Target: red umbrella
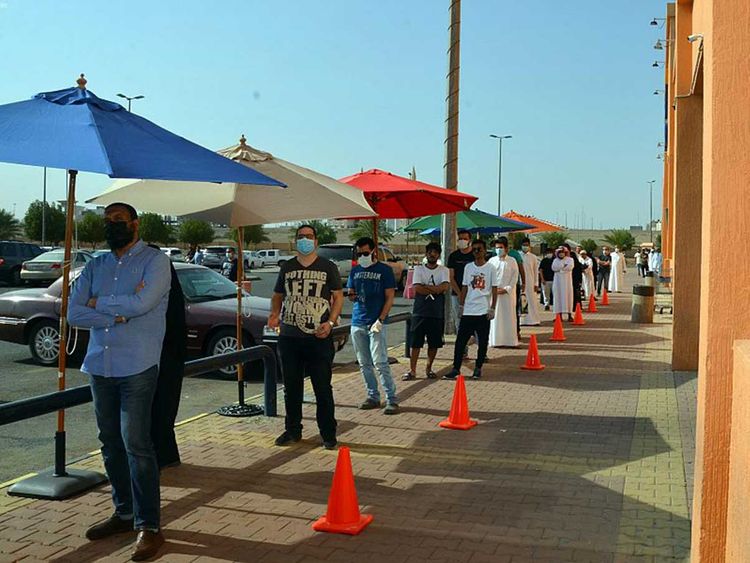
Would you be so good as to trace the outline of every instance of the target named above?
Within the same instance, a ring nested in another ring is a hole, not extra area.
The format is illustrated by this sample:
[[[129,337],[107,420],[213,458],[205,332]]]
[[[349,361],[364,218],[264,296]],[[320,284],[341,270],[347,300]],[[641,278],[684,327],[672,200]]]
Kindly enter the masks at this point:
[[[399,176],[379,169],[371,169],[340,179],[342,183],[349,184],[362,190],[367,201],[380,218],[414,218],[423,216],[457,212],[468,210],[478,198],[472,195],[431,185],[426,183]],[[374,231],[377,236],[377,219],[374,219]]]

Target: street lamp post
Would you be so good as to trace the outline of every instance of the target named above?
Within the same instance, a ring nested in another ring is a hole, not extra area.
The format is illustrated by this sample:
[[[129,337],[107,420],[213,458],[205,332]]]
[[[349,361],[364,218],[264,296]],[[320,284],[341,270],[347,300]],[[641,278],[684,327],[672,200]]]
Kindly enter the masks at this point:
[[[121,93],[118,93],[117,96],[127,100],[128,102],[128,112],[132,111],[131,110],[131,103],[134,99],[135,100],[143,99],[144,97],[145,96],[141,95],[130,97],[125,95]]]
[[[649,205],[650,209],[649,216],[649,226],[650,242],[654,243],[653,242],[653,185],[655,182],[655,180],[647,181],[650,187],[649,190]]]
[[[490,134],[490,137],[498,140],[498,202],[497,213],[499,217],[502,211],[501,200],[501,176],[502,154],[502,143],[503,139],[509,139],[513,137],[511,135],[507,135],[499,136],[494,134]]]

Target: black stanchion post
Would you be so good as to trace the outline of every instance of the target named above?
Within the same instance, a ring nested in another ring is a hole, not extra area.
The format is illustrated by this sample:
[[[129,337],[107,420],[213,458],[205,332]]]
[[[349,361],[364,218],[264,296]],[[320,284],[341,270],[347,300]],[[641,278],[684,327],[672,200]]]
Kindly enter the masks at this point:
[[[411,315],[405,320],[405,337],[404,341],[405,345],[404,356],[408,359],[411,355]]]

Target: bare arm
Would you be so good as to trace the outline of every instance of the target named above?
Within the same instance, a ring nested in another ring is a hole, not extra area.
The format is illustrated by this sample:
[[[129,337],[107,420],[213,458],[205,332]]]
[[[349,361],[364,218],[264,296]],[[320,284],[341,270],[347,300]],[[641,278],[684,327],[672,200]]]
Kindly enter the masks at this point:
[[[462,291],[461,287],[458,284],[455,278],[455,270],[452,268],[449,269],[450,277],[450,285],[453,291],[458,295],[460,295]]]
[[[279,328],[281,308],[283,299],[283,294],[274,292],[271,299],[271,311],[269,315],[267,323],[270,328]]]
[[[381,322],[387,317],[393,305],[395,297],[395,289],[390,288],[385,290],[385,300],[384,305],[379,316]]]

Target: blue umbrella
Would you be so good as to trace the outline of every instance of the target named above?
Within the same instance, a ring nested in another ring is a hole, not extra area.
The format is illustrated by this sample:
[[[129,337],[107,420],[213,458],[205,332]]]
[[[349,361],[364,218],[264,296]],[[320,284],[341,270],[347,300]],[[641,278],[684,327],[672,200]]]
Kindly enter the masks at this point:
[[[82,74],[78,80],[78,87],[38,94],[29,100],[0,106],[0,162],[68,169],[69,178],[60,317],[58,385],[60,391],[65,389],[67,314],[76,175],[80,171],[103,173],[114,178],[126,178],[240,183],[280,186],[284,184],[169,132],[145,119],[127,111],[119,104],[99,98],[86,89],[86,80]],[[64,410],[59,410],[58,415],[55,468],[50,480],[48,475],[41,476],[41,483],[33,480],[25,490],[29,495],[50,498],[63,498],[96,483],[100,476],[93,472],[66,471]]]

